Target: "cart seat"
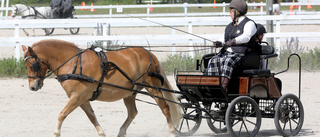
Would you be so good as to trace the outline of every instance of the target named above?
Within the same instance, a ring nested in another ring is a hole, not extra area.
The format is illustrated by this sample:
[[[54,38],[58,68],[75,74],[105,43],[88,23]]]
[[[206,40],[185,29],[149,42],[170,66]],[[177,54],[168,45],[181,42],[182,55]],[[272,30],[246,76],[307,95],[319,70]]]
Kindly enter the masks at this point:
[[[270,75],[271,74],[269,69],[262,70],[256,69],[245,69],[247,70],[243,70],[242,74],[245,75],[256,75],[260,77],[269,77]]]

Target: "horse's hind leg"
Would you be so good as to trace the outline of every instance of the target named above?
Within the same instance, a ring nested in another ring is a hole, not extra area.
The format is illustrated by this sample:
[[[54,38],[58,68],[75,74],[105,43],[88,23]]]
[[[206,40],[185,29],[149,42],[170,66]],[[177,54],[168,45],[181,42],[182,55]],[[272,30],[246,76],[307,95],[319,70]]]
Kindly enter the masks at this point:
[[[123,99],[126,107],[127,107],[127,110],[128,116],[126,120],[121,127],[119,133],[118,132],[118,137],[125,137],[127,129],[128,129],[128,127],[131,123],[137,114],[138,112],[136,108],[135,100],[136,96],[135,93],[134,95],[127,97]]]
[[[102,128],[98,122],[93,110],[89,101],[88,101],[84,103],[80,106],[86,114],[92,123],[95,127],[99,135],[99,137],[104,137],[106,136]]]
[[[167,104],[165,100],[157,98],[154,98],[156,102],[165,116],[166,118],[169,129],[170,137],[175,137],[175,130],[173,125],[172,122],[170,111],[169,105]],[[153,95],[155,95],[159,97],[163,97],[163,93],[162,95],[161,91],[158,91],[154,89],[149,88],[149,90],[147,87],[148,92]]]

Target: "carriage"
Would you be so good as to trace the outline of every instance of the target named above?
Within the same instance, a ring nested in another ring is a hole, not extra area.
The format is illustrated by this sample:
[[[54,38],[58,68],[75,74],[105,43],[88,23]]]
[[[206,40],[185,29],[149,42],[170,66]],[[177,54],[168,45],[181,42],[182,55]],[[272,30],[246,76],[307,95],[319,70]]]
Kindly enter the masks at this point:
[[[300,100],[300,96],[301,66],[299,72],[299,97],[291,93],[282,95],[282,84],[280,79],[276,78],[276,75],[285,72],[289,69],[289,61],[292,56],[297,56],[300,62],[300,58],[298,54],[291,54],[288,59],[288,66],[286,70],[277,73],[273,73],[268,69],[267,64],[269,58],[277,57],[272,46],[262,46],[262,54],[253,53],[244,56],[241,60],[240,66],[234,69],[231,81],[226,90],[221,86],[221,76],[210,76],[206,75],[206,71],[209,61],[215,54],[208,54],[203,56],[201,61],[197,61],[197,71],[175,71],[175,77],[177,86],[179,90],[187,94],[179,97],[180,102],[184,112],[183,120],[180,126],[177,130],[181,135],[191,135],[197,131],[203,119],[206,119],[208,125],[211,130],[216,133],[224,133],[228,131],[230,135],[235,137],[244,136],[255,136],[259,131],[261,124],[261,118],[274,118],[274,123],[278,132],[283,136],[292,136],[298,134],[303,125],[304,117],[304,113],[303,106]]]
[[[226,92],[222,87],[221,76],[208,76],[205,72],[209,59],[216,54],[210,54],[204,55],[200,61],[196,64],[198,71],[175,71],[175,77],[177,86],[179,91],[173,89],[165,75],[164,70],[160,67],[159,62],[154,54],[143,48],[139,47],[132,47],[120,50],[104,52],[100,47],[93,47],[86,49],[80,49],[72,43],[58,40],[43,40],[36,43],[31,47],[22,46],[24,53],[25,66],[28,70],[29,86],[30,90],[37,91],[43,86],[43,80],[53,74],[55,74],[57,79],[64,88],[69,98],[68,103],[59,115],[58,125],[55,131],[55,136],[60,136],[61,126],[65,118],[76,108],[80,106],[86,113],[88,117],[96,128],[100,137],[104,137],[105,135],[95,116],[89,101],[97,100],[102,101],[112,101],[123,99],[128,111],[128,117],[120,129],[118,136],[124,136],[128,127],[138,112],[135,105],[136,94],[141,94],[148,95],[154,98],[165,116],[168,124],[170,136],[175,136],[177,131],[181,136],[194,134],[198,129],[203,119],[206,119],[208,125],[213,132],[218,133],[223,133],[228,131],[232,136],[256,136],[261,126],[261,118],[274,118],[274,122],[277,130],[283,136],[292,136],[298,134],[302,127],[304,119],[304,112],[302,104],[300,100],[301,66],[299,69],[299,97],[291,93],[282,95],[281,80],[275,77],[278,74],[288,71],[289,67],[289,61],[292,56],[297,56],[299,60],[299,67],[301,65],[301,60],[298,54],[291,54],[288,58],[288,66],[286,70],[277,73],[273,73],[266,67],[269,58],[277,57],[272,46],[261,46],[261,54],[252,53],[242,57],[240,67],[235,69],[233,75]],[[47,75],[47,69],[51,70]],[[144,87],[147,91],[141,91]]]
[[[72,5],[71,11],[64,14],[66,15],[62,16],[57,16],[57,8],[45,7],[38,7],[28,6],[21,4],[14,4],[16,5],[12,5],[12,17],[14,17],[19,14],[21,14],[22,18],[25,19],[61,19],[66,18],[75,19],[77,18],[73,16],[75,12],[75,10]],[[54,32],[54,28],[43,28],[44,32],[45,30],[45,36],[50,35]],[[69,29],[70,33],[74,35],[78,34],[80,29],[81,28],[78,27],[74,28],[69,28]],[[28,37],[29,35],[30,34],[23,29],[24,32]],[[68,28],[64,28],[64,29],[68,29]]]

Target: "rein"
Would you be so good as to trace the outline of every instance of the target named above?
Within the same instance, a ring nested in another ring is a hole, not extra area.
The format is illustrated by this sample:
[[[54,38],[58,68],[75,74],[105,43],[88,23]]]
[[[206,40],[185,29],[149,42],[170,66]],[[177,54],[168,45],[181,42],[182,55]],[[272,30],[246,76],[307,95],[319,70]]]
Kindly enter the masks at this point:
[[[22,18],[33,17],[34,16],[34,19],[36,19],[36,17],[39,17],[43,19],[46,19],[46,16],[45,16],[39,12],[39,11],[34,8],[36,7],[31,6],[29,6],[27,7],[29,11],[29,15],[23,16],[22,17]],[[31,7],[32,10],[33,8],[34,14],[35,15],[32,15],[31,12],[30,7]],[[38,16],[39,15],[41,16]]]

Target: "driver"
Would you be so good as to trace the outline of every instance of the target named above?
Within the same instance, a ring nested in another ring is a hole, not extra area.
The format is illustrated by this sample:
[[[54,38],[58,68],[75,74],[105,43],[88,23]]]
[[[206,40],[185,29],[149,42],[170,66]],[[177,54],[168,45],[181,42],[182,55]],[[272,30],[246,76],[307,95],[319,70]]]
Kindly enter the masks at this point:
[[[55,9],[53,13],[53,18],[67,18],[72,16],[72,12],[74,8],[72,5],[72,0],[51,0],[50,5],[51,8],[54,9]]]
[[[240,60],[245,54],[253,52],[257,52],[258,48],[258,44],[256,41],[256,36],[255,34],[257,30],[255,22],[244,15],[247,13],[247,3],[243,0],[232,0],[229,6],[230,12],[230,16],[232,21],[225,29],[224,35],[214,44],[218,45],[224,45],[224,48],[215,56],[211,58],[208,64],[207,75],[221,76],[222,87],[227,91],[227,86],[230,81],[232,74],[233,68],[240,64]]]

